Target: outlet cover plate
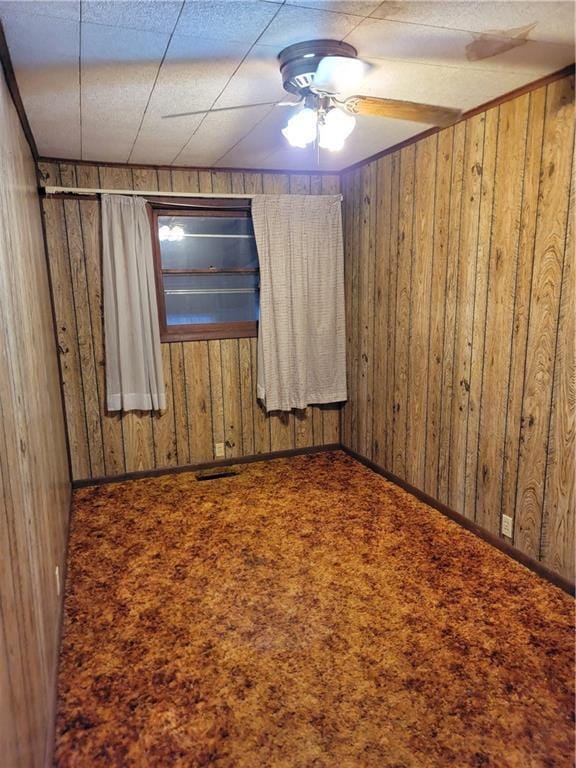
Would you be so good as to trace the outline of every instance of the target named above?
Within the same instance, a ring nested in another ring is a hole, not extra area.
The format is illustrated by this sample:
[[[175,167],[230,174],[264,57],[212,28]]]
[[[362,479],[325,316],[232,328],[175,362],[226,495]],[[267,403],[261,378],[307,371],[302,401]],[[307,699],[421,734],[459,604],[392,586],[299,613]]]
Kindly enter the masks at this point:
[[[214,451],[215,457],[224,457],[225,455],[225,450],[224,443],[215,443],[214,447]]]
[[[513,536],[513,518],[506,515],[502,515],[502,521],[501,530],[503,535],[512,538]]]

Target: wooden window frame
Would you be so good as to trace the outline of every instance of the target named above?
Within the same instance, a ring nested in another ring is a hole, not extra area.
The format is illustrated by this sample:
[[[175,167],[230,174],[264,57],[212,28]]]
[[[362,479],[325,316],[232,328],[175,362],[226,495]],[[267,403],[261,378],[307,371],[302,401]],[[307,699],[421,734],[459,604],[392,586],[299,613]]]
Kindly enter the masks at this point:
[[[171,203],[149,199],[149,208],[154,260],[161,343],[257,337],[257,321],[249,322],[239,322],[175,325],[168,325],[166,321],[166,310],[163,278],[165,274],[251,274],[258,273],[260,269],[162,269],[161,248],[158,233],[159,224],[157,219],[161,216],[199,216],[228,217],[230,213],[243,218],[251,218],[249,200],[213,199],[197,200],[192,204],[183,205],[180,198],[177,208]]]

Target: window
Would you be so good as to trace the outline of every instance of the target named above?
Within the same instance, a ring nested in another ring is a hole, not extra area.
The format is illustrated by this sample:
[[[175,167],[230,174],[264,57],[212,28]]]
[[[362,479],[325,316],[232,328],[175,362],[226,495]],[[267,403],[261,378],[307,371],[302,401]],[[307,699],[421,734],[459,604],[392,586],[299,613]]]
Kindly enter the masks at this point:
[[[257,252],[248,202],[228,200],[203,202],[202,208],[177,209],[153,208],[152,215],[161,341],[231,338],[257,336],[259,275]]]

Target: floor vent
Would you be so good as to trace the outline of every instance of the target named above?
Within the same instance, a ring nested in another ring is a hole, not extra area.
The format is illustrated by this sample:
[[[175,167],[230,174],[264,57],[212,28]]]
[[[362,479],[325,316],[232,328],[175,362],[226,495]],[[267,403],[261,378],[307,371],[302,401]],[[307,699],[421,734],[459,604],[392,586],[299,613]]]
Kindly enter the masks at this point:
[[[230,477],[238,475],[238,470],[227,470],[215,471],[211,471],[201,472],[196,474],[196,479],[199,481],[203,481],[212,480]]]

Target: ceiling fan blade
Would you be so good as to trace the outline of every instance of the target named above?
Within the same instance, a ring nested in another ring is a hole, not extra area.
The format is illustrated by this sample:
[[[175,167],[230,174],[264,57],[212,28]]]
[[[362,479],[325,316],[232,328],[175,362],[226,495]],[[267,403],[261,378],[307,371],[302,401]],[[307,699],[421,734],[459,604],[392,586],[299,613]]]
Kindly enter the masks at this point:
[[[332,94],[345,92],[357,87],[372,66],[361,59],[341,56],[328,56],[321,59],[314,75],[311,88],[316,91]]]
[[[196,111],[179,113],[174,113],[162,116],[162,119],[168,119],[188,116],[201,115],[210,112],[217,113],[215,112],[220,112],[237,110],[263,106],[297,106],[301,101],[287,102],[282,102],[272,101],[270,102],[263,102],[245,105],[240,105],[232,107],[200,110]]]
[[[461,110],[450,108],[392,99],[356,95],[348,98],[342,103],[347,112],[354,115],[370,115],[417,122],[428,124],[440,127],[446,127],[458,121],[462,115]]]

